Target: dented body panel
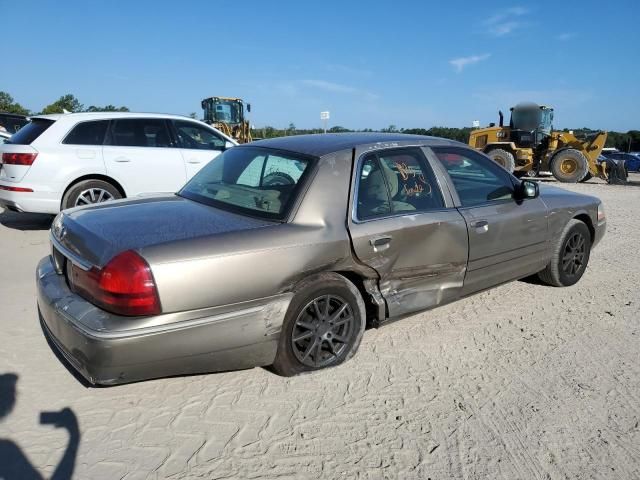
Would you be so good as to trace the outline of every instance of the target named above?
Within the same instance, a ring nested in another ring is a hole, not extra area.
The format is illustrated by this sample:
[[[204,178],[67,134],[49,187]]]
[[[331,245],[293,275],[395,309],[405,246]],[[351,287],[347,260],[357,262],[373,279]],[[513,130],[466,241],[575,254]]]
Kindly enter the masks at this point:
[[[466,147],[450,140],[404,135],[355,134],[294,137],[256,142],[251,144],[315,157],[314,167],[286,219],[282,221],[269,221],[228,212],[176,196],[154,197],[108,203],[65,211],[52,225],[51,240],[56,255],[85,269],[99,268],[117,253],[132,248],[150,265],[162,307],[162,314],[150,317],[123,317],[105,312],[71,291],[53,257],[44,258],[37,270],[38,298],[44,332],[75,367],[92,383],[112,384],[176,374],[226,370],[273,363],[286,311],[299,283],[315,273],[336,272],[358,280],[372,325],[454,301],[465,295],[539,271],[549,259],[551,242],[574,215],[583,215],[592,220],[597,243],[605,228],[597,223],[597,199],[557,190],[525,203],[505,202],[472,209],[462,209],[453,185],[430,147],[442,146]],[[440,210],[404,213],[363,221],[358,219],[355,210],[360,159],[369,152],[406,147],[420,148],[433,171],[445,204]],[[492,221],[492,235],[475,234],[473,224],[479,215]]]

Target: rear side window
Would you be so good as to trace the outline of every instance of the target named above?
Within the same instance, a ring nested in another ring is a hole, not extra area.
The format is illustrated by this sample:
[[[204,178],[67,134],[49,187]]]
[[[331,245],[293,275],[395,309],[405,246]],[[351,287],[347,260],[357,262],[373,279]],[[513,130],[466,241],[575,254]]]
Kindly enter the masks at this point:
[[[166,123],[164,119],[120,119],[114,121],[110,136],[111,138],[109,144],[116,146],[143,147],[173,147],[172,143],[170,139]]]
[[[103,143],[109,122],[108,120],[101,120],[99,121],[95,121],[83,122],[76,125],[63,141],[63,144],[84,145],[102,145]]]
[[[6,143],[18,145],[29,145],[34,141],[55,122],[53,120],[43,119],[34,119],[14,134],[11,137]]]
[[[366,157],[362,164],[358,189],[358,199],[357,214],[359,219],[365,219],[392,214],[411,214],[441,209],[445,207],[441,193],[433,172],[419,149],[411,148],[398,150],[384,151]]]

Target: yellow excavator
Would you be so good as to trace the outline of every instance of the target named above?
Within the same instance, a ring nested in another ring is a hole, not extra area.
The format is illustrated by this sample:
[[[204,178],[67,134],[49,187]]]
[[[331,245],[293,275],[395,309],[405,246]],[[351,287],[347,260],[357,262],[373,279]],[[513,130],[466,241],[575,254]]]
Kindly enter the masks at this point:
[[[489,127],[472,130],[468,145],[481,151],[510,171],[518,175],[536,176],[541,170],[550,171],[558,181],[568,183],[584,182],[595,176],[609,181],[610,169],[616,165],[598,160],[607,138],[607,133],[602,130],[586,141],[577,139],[571,132],[554,131],[552,125],[554,109],[550,107],[526,102],[512,107],[509,125],[505,127],[503,114],[499,111],[499,126],[492,123]]]
[[[210,97],[202,100],[201,105],[204,111],[204,121],[241,143],[247,143],[252,141],[249,122],[245,117],[245,102],[239,98],[217,97]],[[247,103],[246,108],[248,114],[251,110],[251,105]]]

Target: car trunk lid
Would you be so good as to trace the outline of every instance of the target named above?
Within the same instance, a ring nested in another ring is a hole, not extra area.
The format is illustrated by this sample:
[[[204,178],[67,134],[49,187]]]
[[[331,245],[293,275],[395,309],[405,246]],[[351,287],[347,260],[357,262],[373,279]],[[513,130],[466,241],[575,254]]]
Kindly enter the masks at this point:
[[[236,214],[205,205],[177,196],[163,196],[111,202],[65,211],[56,220],[52,226],[51,232],[54,243],[70,256],[86,266],[102,267],[117,254],[127,250],[141,250],[146,247],[177,241],[256,228],[272,224],[270,222]]]

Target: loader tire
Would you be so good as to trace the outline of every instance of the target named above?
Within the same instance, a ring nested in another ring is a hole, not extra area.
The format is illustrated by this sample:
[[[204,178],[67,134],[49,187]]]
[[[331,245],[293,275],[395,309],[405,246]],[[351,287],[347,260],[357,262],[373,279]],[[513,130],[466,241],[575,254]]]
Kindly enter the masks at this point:
[[[501,149],[491,149],[487,154],[487,156],[511,173],[513,173],[515,169],[515,159],[512,153],[508,151]]]
[[[579,183],[589,172],[589,166],[587,157],[578,150],[574,149],[567,149],[559,152],[552,158],[550,168],[553,175],[558,181],[565,183]]]

